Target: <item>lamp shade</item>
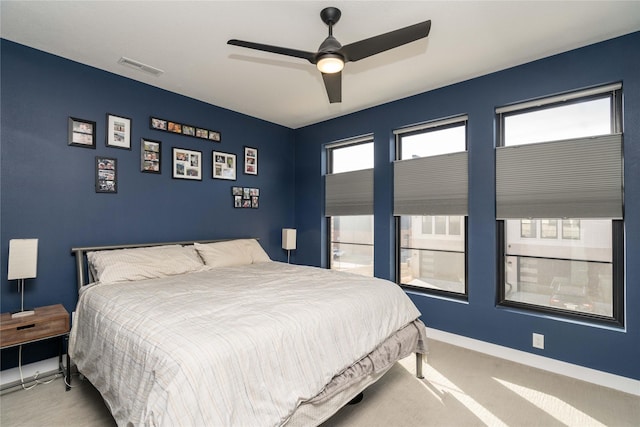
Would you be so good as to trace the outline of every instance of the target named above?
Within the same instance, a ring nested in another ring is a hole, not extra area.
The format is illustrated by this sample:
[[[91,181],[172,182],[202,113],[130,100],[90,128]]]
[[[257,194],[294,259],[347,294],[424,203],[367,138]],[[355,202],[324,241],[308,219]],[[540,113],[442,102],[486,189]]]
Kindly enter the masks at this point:
[[[318,70],[323,73],[332,74],[340,72],[344,67],[344,62],[341,56],[330,54],[325,54],[322,58],[318,60],[316,65]]]
[[[296,229],[284,228],[282,231],[282,248],[286,250],[296,250]]]
[[[9,244],[8,271],[8,280],[20,279],[35,278],[37,274],[38,239],[10,239]]]

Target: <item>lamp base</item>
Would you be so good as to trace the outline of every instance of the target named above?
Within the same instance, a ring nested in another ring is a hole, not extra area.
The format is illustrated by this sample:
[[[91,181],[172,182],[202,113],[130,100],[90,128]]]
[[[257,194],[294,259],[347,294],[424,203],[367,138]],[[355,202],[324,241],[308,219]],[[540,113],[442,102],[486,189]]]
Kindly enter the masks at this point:
[[[30,316],[35,314],[35,311],[33,310],[24,310],[22,311],[16,312],[11,314],[11,318],[18,318]]]

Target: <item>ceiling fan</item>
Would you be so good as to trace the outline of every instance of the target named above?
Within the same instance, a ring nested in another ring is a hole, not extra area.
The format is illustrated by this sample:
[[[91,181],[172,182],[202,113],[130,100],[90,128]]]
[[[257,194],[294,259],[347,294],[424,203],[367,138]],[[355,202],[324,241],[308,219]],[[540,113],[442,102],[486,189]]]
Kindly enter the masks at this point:
[[[341,73],[345,63],[350,61],[354,62],[426,37],[430,33],[431,21],[429,20],[353,43],[343,46],[332,35],[333,26],[339,21],[342,12],[336,7],[327,7],[322,10],[320,14],[322,20],[329,28],[329,34],[319,47],[317,52],[311,52],[269,45],[233,39],[229,40],[227,44],[263,51],[305,59],[316,65],[322,76],[330,103],[336,103],[341,102]]]

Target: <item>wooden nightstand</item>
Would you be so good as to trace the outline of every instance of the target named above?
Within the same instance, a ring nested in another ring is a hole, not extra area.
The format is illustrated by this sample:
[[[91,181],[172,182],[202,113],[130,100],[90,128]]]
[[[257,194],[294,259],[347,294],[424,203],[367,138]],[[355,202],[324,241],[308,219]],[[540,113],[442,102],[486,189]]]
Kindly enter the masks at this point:
[[[53,305],[36,308],[33,315],[24,317],[12,318],[10,313],[3,313],[0,317],[0,349],[4,349],[48,339],[56,338],[60,338],[59,361],[59,366],[60,370],[65,376],[65,387],[68,391],[71,380],[70,375],[70,359],[67,348],[66,367],[66,371],[62,363],[62,353],[65,341],[68,341],[69,333],[69,314],[61,304]]]

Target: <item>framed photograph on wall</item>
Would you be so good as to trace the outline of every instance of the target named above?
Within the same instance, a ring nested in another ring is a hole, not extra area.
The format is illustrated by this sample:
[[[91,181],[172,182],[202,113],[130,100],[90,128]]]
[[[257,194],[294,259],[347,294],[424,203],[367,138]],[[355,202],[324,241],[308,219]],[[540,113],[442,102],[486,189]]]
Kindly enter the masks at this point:
[[[68,145],[96,149],[96,122],[72,117],[69,117],[68,122]]]
[[[142,138],[141,141],[141,171],[143,172],[161,174],[161,142],[159,141]]]
[[[236,180],[236,155],[228,153],[213,151],[212,155],[213,159],[212,176],[215,179]]]
[[[221,142],[221,136],[220,132],[214,131],[209,131],[208,134],[208,139],[217,142]]]
[[[117,159],[105,157],[96,156],[96,168],[95,191],[98,193],[117,193]]]
[[[170,132],[181,134],[182,132],[182,124],[171,121],[168,121],[167,131]]]
[[[111,147],[131,150],[131,128],[132,124],[131,119],[125,117],[107,114],[107,129],[106,146]]]
[[[173,147],[172,150],[172,177],[177,179],[198,180],[202,180],[202,152],[198,151]]]
[[[166,131],[168,130],[168,125],[167,120],[159,119],[160,118],[151,117],[150,120],[150,125],[151,129]]]
[[[245,146],[244,149],[244,173],[251,175],[258,175],[258,151],[256,148]]]
[[[259,200],[260,192],[259,188],[243,187],[232,187],[232,191],[233,203],[234,208],[251,208],[255,209],[259,208]]]
[[[173,133],[216,142],[221,142],[221,132],[210,130],[203,127],[192,125],[171,120],[162,119],[157,117],[151,116],[150,119],[150,127],[152,130],[156,130]]]

